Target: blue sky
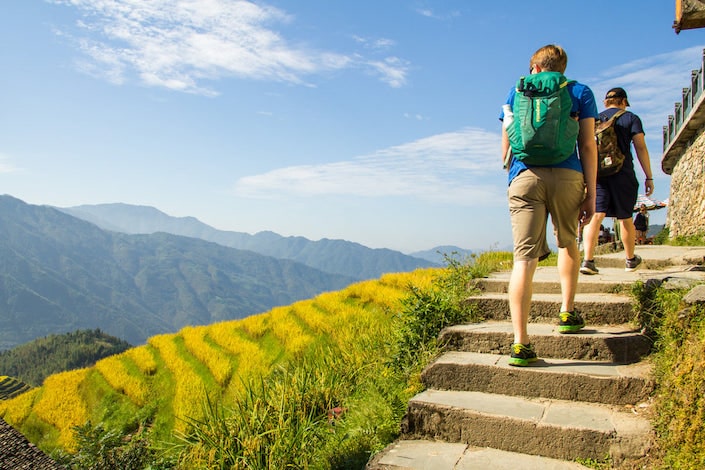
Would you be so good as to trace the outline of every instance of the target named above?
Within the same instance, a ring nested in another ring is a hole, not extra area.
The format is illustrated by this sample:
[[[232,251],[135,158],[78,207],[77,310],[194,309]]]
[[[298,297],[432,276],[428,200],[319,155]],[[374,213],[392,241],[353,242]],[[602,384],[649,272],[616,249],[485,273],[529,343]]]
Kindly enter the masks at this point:
[[[367,0],[280,0],[255,2],[223,0],[7,0],[0,6],[0,57],[3,63],[0,89],[0,191],[31,203],[63,207],[114,202],[153,206],[173,216],[193,216],[219,229],[253,233],[264,230],[313,239],[341,239],[408,252],[449,244],[471,249],[505,248],[511,244],[505,173],[501,170],[499,109],[516,78],[528,71],[529,56],[548,42],[562,45],[570,55],[566,75],[590,85],[600,103],[609,87],[622,86],[628,91],[633,111],[643,117],[655,178],[657,200],[668,198],[670,179],[660,171],[662,128],[690,78],[690,70],[701,68],[705,29],[673,33],[674,1],[506,2]],[[652,223],[664,223],[665,211],[652,213]]]

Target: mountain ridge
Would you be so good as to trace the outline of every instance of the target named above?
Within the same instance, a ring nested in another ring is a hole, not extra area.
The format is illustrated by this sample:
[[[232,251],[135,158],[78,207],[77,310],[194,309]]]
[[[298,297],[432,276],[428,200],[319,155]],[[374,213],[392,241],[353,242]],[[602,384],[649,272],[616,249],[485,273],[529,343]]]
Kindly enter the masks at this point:
[[[148,235],[132,235],[106,231],[93,224],[51,207],[31,205],[11,196],[0,196],[0,297],[0,304],[4,311],[0,319],[0,351],[48,334],[98,328],[133,344],[140,344],[153,335],[176,331],[183,326],[208,324],[213,322],[241,318],[310,297],[325,291],[340,289],[354,282],[354,278],[325,272],[291,260],[283,260],[198,239],[163,233]]]
[[[404,272],[419,268],[440,266],[440,263],[427,258],[413,256],[385,248],[370,248],[358,243],[345,240],[324,238],[316,242],[300,236],[285,237],[270,231],[261,231],[253,235],[241,232],[219,230],[208,225],[193,217],[173,217],[151,206],[140,206],[121,203],[108,203],[106,204],[84,205],[57,209],[90,222],[104,229],[132,234],[165,232],[183,236],[198,238],[233,248],[247,250],[276,258],[293,260],[323,271],[354,277],[359,280],[372,279],[389,272]]]

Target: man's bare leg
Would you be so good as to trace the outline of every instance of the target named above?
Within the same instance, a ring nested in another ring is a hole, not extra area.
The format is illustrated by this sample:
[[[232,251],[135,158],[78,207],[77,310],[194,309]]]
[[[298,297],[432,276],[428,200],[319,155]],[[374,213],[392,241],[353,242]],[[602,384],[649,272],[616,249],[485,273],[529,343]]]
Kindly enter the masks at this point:
[[[621,219],[619,221],[621,225],[621,239],[624,246],[625,255],[626,259],[630,259],[634,257],[635,251],[635,243],[636,231],[635,227],[631,218]]]
[[[558,270],[561,287],[562,301],[561,312],[572,312],[574,309],[574,301],[577,288],[580,264],[580,253],[577,242],[573,241],[571,244],[563,248],[559,248],[558,253]]]
[[[583,243],[584,255],[583,259],[588,260],[594,260],[595,247],[596,248],[599,236],[600,227],[606,215],[605,213],[595,213],[590,221],[583,229]]]
[[[533,277],[538,263],[538,259],[526,260],[514,261],[509,286],[509,302],[514,334],[514,342],[527,345],[530,343],[527,329],[532,295]]]

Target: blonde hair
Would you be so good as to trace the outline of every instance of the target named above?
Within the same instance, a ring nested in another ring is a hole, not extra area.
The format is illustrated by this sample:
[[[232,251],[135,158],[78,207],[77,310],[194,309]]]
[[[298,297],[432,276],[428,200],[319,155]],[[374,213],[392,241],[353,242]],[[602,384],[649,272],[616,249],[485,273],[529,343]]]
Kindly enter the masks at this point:
[[[559,46],[550,44],[538,49],[531,58],[530,65],[531,68],[534,64],[539,66],[545,71],[550,71],[564,73],[567,67],[567,55],[564,49]]]

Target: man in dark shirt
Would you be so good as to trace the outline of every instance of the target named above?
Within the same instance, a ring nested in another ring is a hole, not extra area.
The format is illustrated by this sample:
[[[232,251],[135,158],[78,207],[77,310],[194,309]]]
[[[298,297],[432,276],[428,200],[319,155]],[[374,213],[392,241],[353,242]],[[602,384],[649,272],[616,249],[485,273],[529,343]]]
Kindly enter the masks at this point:
[[[654,187],[649,154],[645,141],[645,136],[641,120],[636,114],[625,110],[630,105],[624,88],[617,87],[608,91],[604,99],[605,110],[600,113],[600,120],[605,121],[621,110],[627,111],[617,118],[614,125],[618,140],[618,146],[625,157],[624,164],[618,173],[604,177],[598,177],[596,191],[596,212],[590,223],[584,226],[584,255],[580,270],[584,274],[595,274],[599,272],[594,262],[594,250],[598,240],[600,226],[606,216],[616,218],[620,225],[620,233],[625,253],[625,271],[633,271],[640,265],[641,259],[635,252],[636,232],[632,218],[633,211],[638,197],[639,184],[635,172],[631,146],[633,144],[638,159],[645,176],[645,193],[648,197],[653,193]]]

